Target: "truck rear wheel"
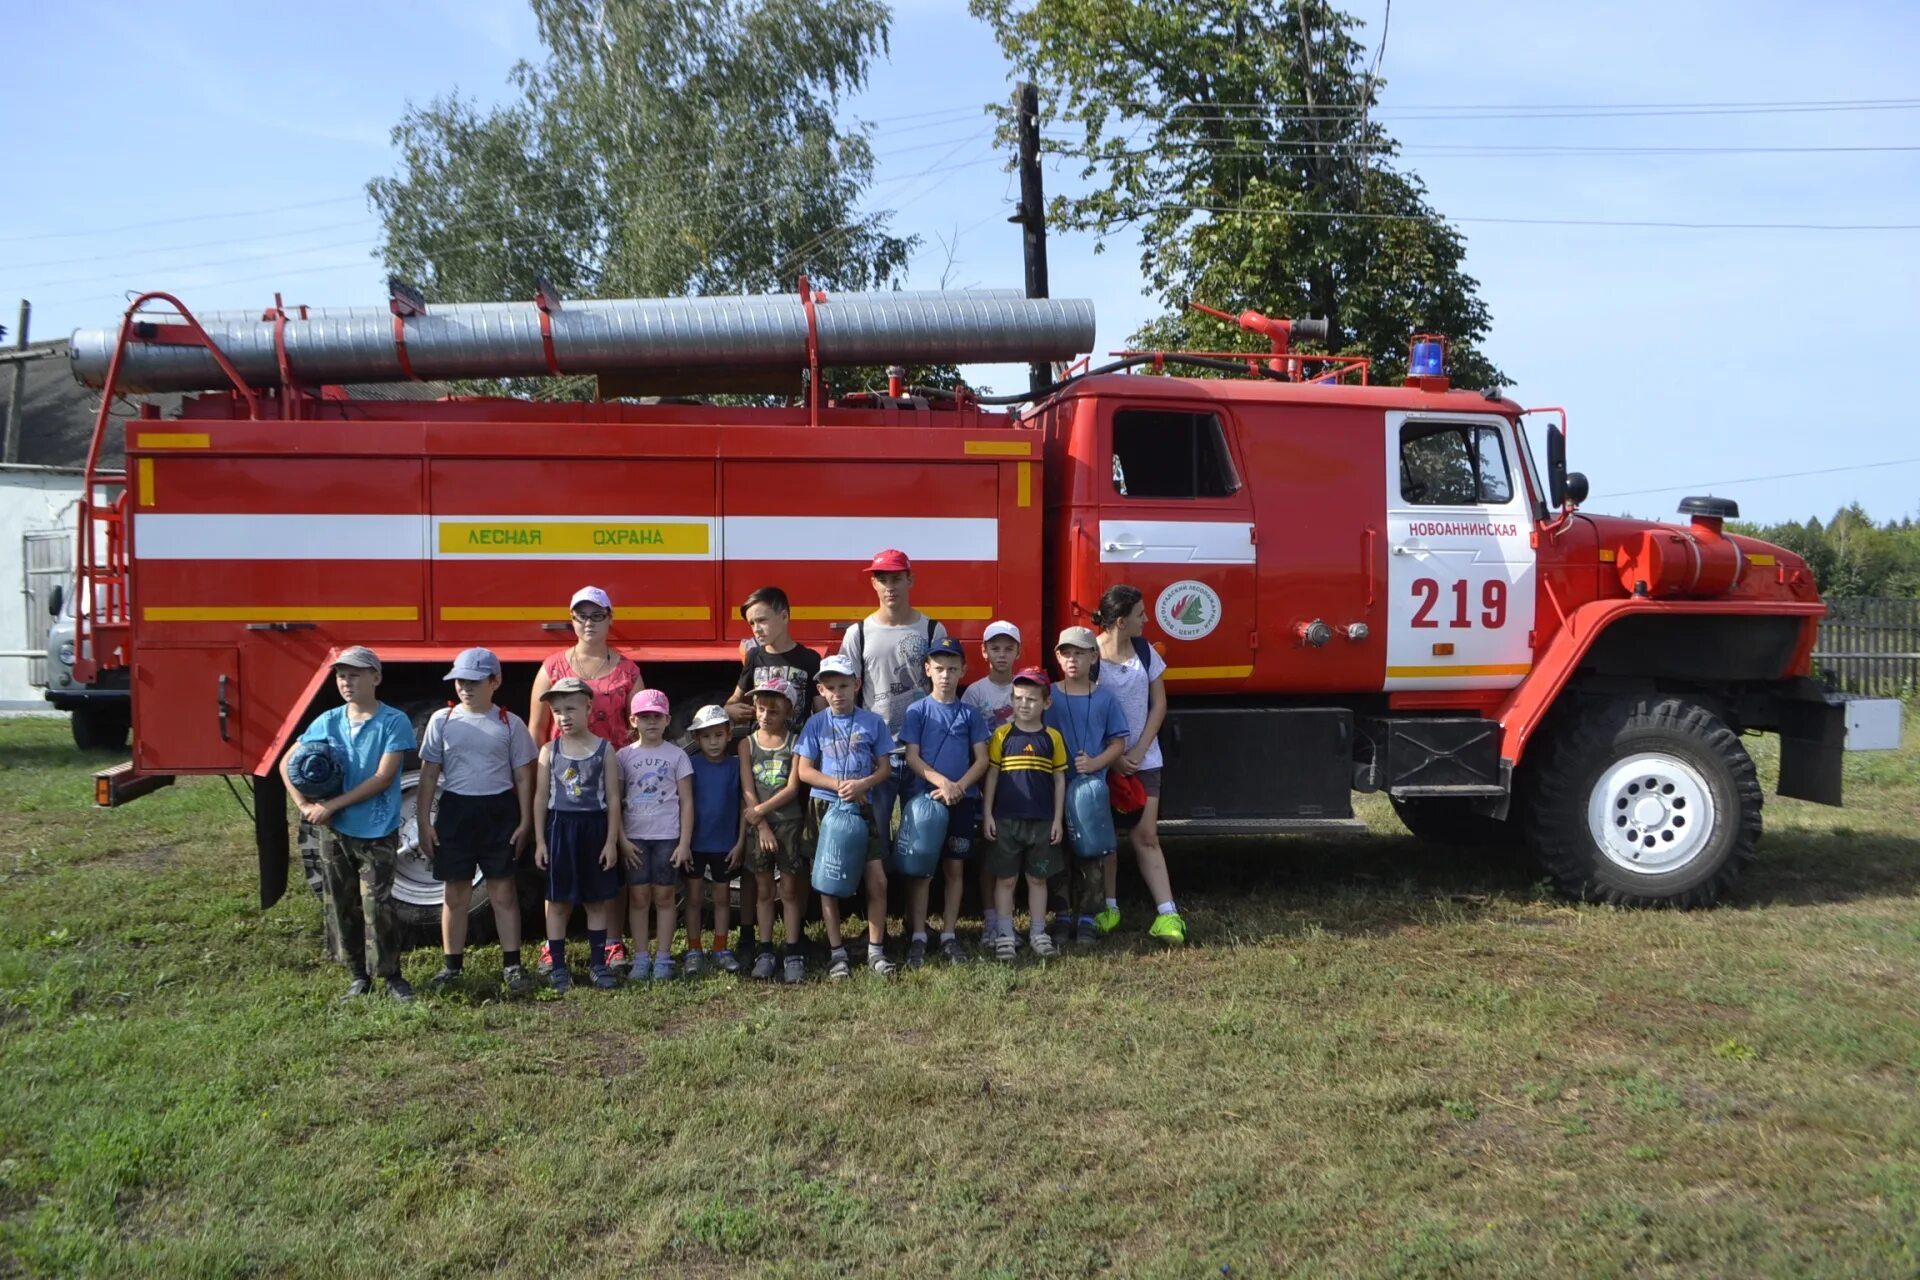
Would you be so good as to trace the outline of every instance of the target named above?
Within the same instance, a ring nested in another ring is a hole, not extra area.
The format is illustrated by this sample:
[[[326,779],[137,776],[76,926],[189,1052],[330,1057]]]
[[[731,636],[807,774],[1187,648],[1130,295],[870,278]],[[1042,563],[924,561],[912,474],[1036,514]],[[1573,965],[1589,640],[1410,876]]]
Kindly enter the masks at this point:
[[[1512,849],[1521,843],[1520,823],[1515,820],[1500,820],[1475,811],[1468,800],[1433,797],[1392,798],[1392,804],[1397,817],[1414,837],[1430,844],[1463,848]]]
[[[402,775],[400,846],[393,891],[401,945],[405,950],[441,944],[440,912],[444,901],[444,887],[433,878],[430,861],[419,851],[416,806],[418,773],[410,770]],[[476,876],[474,893],[469,915],[468,945],[484,943],[495,935],[490,902],[482,880]],[[299,825],[298,844],[308,883],[316,894],[323,893],[319,865],[319,835],[317,829],[304,822]],[[328,930],[324,946],[330,959],[341,959],[337,941]]]
[[[122,751],[127,748],[130,735],[130,708],[125,704],[115,707],[93,706],[79,706],[71,714],[71,734],[76,747],[83,750],[105,750]]]
[[[1735,733],[1709,709],[1679,697],[1645,696],[1578,705],[1561,714],[1531,761],[1533,783],[1522,821],[1527,845],[1564,892],[1590,900],[1630,906],[1707,906],[1728,892],[1755,853],[1762,828],[1762,794],[1753,763]]]

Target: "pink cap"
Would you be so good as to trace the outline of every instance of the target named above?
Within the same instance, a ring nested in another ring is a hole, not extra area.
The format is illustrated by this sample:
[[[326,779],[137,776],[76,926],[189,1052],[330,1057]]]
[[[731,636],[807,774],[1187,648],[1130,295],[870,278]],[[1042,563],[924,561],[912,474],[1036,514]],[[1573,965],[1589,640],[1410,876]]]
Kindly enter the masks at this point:
[[[666,695],[660,689],[648,688],[636,691],[630,702],[630,712],[634,715],[653,714],[670,715],[670,705]]]
[[[912,568],[910,560],[903,551],[889,548],[877,552],[865,572],[871,573],[896,572],[911,572]]]

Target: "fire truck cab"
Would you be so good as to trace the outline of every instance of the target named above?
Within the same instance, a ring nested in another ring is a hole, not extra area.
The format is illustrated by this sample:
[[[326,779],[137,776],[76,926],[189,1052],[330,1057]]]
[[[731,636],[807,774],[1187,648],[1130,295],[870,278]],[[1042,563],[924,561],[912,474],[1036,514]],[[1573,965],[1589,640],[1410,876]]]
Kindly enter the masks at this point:
[[[202,326],[184,311],[74,338],[76,373],[110,391],[205,389],[168,422],[149,412],[129,424],[121,502],[82,510],[92,607],[82,613],[83,653],[124,655],[133,688],[134,759],[99,783],[101,803],[116,803],[179,773],[251,775],[266,903],[286,884],[288,820],[276,763],[302,727],[327,704],[330,659],[347,644],[372,644],[388,663],[383,700],[424,712],[445,702],[439,677],[455,651],[484,643],[508,662],[507,705],[523,706],[536,662],[567,643],[566,600],[582,581],[606,587],[616,602],[613,642],[683,709],[723,695],[738,664],[738,602],[769,582],[789,591],[797,639],[826,651],[873,606],[860,566],[880,546],[902,547],[916,562],[915,602],[973,652],[990,619],[1014,620],[1038,664],[1059,628],[1088,623],[1108,585],[1140,588],[1169,696],[1162,823],[1170,836],[1355,830],[1351,794],[1385,791],[1412,832],[1437,843],[1525,843],[1567,893],[1628,904],[1706,904],[1728,891],[1760,840],[1761,790],[1742,733],[1781,735],[1780,793],[1837,805],[1843,749],[1897,745],[1899,708],[1832,694],[1809,678],[1821,603],[1807,566],[1787,551],[1726,531],[1730,500],[1689,497],[1673,525],[1587,515],[1584,479],[1565,469],[1565,413],[1551,409],[1546,460],[1534,458],[1517,402],[1450,387],[1434,343],[1403,386],[1369,385],[1363,359],[1144,352],[1054,384],[1001,413],[967,391],[899,385],[828,401],[819,388],[829,360],[979,359],[985,317],[1034,326],[1046,360],[1086,346],[1092,326],[1004,295],[837,302],[802,288],[806,395],[769,407],[480,398],[398,403],[347,400],[321,385],[331,377],[468,376],[598,366],[604,385],[670,343],[673,313],[650,313],[650,347],[625,346],[614,302],[587,316],[544,301],[425,314],[396,295],[391,319],[271,310]],[[883,307],[952,324],[955,345],[886,334]],[[722,343],[724,360],[701,375],[723,390],[740,372],[739,348]],[[506,332],[490,365],[474,353],[496,326]],[[692,326],[707,334],[729,318],[718,308]],[[1146,376],[1186,369],[1241,377]]]

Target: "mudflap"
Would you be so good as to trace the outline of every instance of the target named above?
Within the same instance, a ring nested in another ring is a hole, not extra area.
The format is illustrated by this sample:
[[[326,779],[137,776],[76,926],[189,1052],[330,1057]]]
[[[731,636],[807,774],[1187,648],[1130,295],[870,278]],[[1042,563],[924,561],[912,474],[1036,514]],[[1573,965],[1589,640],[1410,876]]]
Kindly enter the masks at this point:
[[[288,885],[290,862],[290,840],[286,789],[278,775],[252,776],[254,829],[258,859],[260,905],[263,910],[272,907],[284,896]]]
[[[1777,794],[1831,806],[1842,806],[1842,763],[1847,737],[1846,700],[1843,696],[1823,691],[1813,696],[1799,696],[1782,699],[1779,706],[1780,764]]]

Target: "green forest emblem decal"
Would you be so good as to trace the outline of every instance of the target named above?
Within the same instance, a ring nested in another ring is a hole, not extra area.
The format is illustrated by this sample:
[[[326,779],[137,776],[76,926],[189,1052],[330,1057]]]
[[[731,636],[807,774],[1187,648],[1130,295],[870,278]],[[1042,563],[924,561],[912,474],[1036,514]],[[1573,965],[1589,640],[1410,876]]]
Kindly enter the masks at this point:
[[[1213,631],[1221,619],[1223,608],[1218,594],[1206,583],[1195,580],[1181,580],[1171,584],[1159,594],[1155,607],[1155,618],[1161,629],[1172,639],[1186,641],[1202,638]]]

